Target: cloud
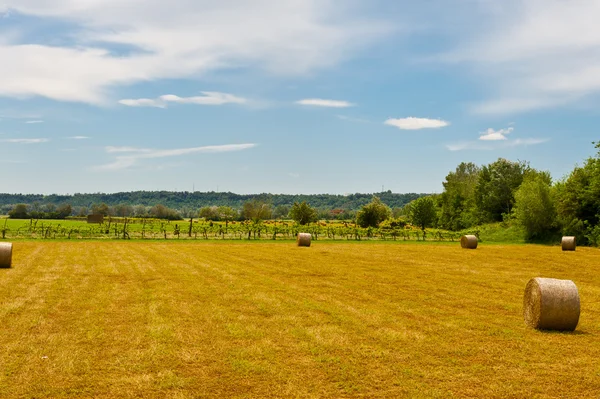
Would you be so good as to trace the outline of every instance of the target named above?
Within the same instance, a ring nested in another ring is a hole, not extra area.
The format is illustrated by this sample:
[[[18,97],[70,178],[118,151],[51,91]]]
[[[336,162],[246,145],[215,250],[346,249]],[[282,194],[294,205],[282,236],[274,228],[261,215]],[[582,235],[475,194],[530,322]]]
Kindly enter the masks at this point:
[[[112,154],[128,154],[116,156],[115,161],[111,163],[94,167],[95,170],[120,170],[128,168],[134,165],[141,159],[152,159],[186,155],[196,153],[218,153],[238,151],[254,148],[258,144],[250,143],[245,144],[234,144],[211,146],[194,147],[177,149],[165,150],[131,147],[121,147],[109,146],[104,148],[106,152]]]
[[[25,144],[33,144],[44,143],[49,141],[49,139],[45,138],[24,139],[18,138],[20,139],[4,139],[0,140],[0,142],[12,143]]]
[[[187,104],[206,105],[222,105],[230,103],[237,104],[245,104],[247,99],[235,96],[231,94],[216,92],[211,92],[203,91],[204,96],[182,97],[170,94],[161,96],[156,99],[149,99],[145,98],[137,99],[125,99],[119,100],[119,103],[123,105],[135,107],[151,107],[166,108],[169,103]]]
[[[496,130],[489,128],[484,132],[480,134],[479,140],[490,141],[506,140],[507,139],[506,135],[511,133],[514,129],[513,127],[508,127],[510,128]]]
[[[489,151],[498,149],[518,147],[522,147],[541,144],[549,141],[549,139],[543,138],[525,138],[523,139],[519,139],[499,141],[495,142],[491,141],[486,144],[479,142],[463,142],[451,144],[447,144],[446,148],[450,151],[476,150]]]
[[[89,138],[91,137],[85,136],[68,136],[70,137],[66,137],[66,139],[79,140],[91,139]]]
[[[0,95],[12,97],[42,96],[56,100],[102,104],[110,103],[115,87],[165,79],[196,79],[217,71],[259,71],[278,76],[303,76],[322,69],[333,68],[353,56],[368,45],[397,30],[396,26],[378,17],[368,17],[360,4],[350,4],[342,0],[258,0],[250,2],[243,0],[214,1],[210,0],[175,0],[168,2],[161,0],[87,0],[83,2],[57,0],[50,3],[45,0],[5,0],[4,5],[15,15],[31,16],[44,21],[61,21],[61,30],[55,32],[50,46],[46,38],[35,34],[37,26],[25,24],[18,27],[19,35],[0,37],[0,59],[11,61],[0,63]]]
[[[27,124],[37,124],[44,123],[44,121],[42,120],[31,120],[24,122]]]
[[[292,177],[293,178],[299,178],[300,176],[300,174],[298,173],[291,172],[287,174],[289,175],[288,176]]]
[[[383,122],[387,125],[393,126],[398,128],[402,130],[417,130],[429,128],[439,128],[448,126],[450,123],[446,121],[438,119],[419,118],[413,117],[409,117],[405,118],[397,119],[391,118]]]
[[[455,65],[482,80],[489,89],[488,98],[471,108],[474,113],[487,114],[514,114],[543,109],[562,107],[582,101],[587,97],[600,92],[600,26],[597,22],[597,17],[600,13],[600,1],[529,0],[525,1],[508,0],[501,2],[480,1],[468,2],[471,9],[468,14],[473,24],[465,25],[457,36],[458,45],[434,60]]]
[[[338,108],[345,108],[354,106],[356,105],[346,101],[335,100],[319,99],[304,99],[302,100],[296,101],[296,104],[304,105],[309,106],[327,107]]]

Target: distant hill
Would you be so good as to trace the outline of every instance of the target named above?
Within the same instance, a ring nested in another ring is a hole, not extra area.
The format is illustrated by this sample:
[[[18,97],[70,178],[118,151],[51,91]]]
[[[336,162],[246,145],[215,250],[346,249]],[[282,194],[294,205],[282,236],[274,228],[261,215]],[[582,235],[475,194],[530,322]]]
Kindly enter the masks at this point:
[[[404,194],[392,193],[391,191],[369,194],[332,195],[328,194],[300,195],[276,194],[248,194],[244,195],[227,192],[182,192],[160,191],[134,191],[108,194],[101,193],[89,194],[57,195],[19,194],[0,194],[0,209],[5,209],[9,206],[22,203],[29,205],[36,204],[43,205],[52,204],[56,205],[69,204],[74,207],[89,207],[94,204],[104,203],[111,207],[120,204],[152,206],[159,204],[175,209],[195,209],[206,206],[230,206],[237,209],[241,208],[244,202],[257,198],[268,201],[273,207],[280,205],[291,205],[295,202],[305,201],[313,207],[321,209],[343,209],[349,211],[358,209],[370,201],[374,195],[378,196],[383,202],[392,208],[401,207],[413,200],[427,194],[408,193]]]

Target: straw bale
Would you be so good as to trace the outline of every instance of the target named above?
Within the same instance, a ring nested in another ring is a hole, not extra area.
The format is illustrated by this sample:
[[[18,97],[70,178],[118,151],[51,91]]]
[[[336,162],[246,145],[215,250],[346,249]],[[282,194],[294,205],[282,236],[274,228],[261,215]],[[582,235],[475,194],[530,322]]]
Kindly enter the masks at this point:
[[[563,236],[561,242],[562,250],[565,251],[575,251],[576,247],[576,237],[572,236]]]
[[[2,242],[4,243],[0,243],[0,268],[9,268],[11,267],[12,259],[12,243],[6,243]]]
[[[471,249],[476,249],[478,244],[478,240],[476,236],[474,235],[465,235],[461,237],[461,246],[462,248]]]
[[[526,324],[533,328],[540,330],[574,331],[578,323],[580,314],[580,300],[577,288],[573,281],[538,277],[530,280],[525,289],[524,299],[523,303],[524,309],[524,317]]]
[[[297,245],[300,246],[310,247],[311,243],[311,234],[309,233],[298,233],[297,240]]]

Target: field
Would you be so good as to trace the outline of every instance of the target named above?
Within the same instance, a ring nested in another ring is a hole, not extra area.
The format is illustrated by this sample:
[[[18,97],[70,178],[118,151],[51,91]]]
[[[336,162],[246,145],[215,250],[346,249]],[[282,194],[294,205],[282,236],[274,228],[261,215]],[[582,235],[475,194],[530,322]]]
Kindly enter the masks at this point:
[[[600,282],[598,249],[578,248],[576,252],[561,252],[559,247],[524,245],[482,245],[476,250],[462,250],[457,243],[373,242],[318,242],[309,248],[297,248],[291,242],[211,241],[71,241],[28,240],[14,242],[13,269],[0,269],[0,398],[381,398],[415,397],[500,398],[596,398],[600,396]],[[541,332],[527,328],[522,317],[523,292],[528,279],[539,276],[572,279],[580,290],[582,313],[576,333]]]

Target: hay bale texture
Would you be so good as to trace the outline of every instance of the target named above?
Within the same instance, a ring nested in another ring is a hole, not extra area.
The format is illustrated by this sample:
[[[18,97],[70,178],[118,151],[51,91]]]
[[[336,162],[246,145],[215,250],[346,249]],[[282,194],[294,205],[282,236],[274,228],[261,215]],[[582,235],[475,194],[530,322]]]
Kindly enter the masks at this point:
[[[461,247],[467,249],[476,249],[478,244],[478,240],[476,236],[474,235],[465,235],[461,237]]]
[[[297,238],[297,245],[299,246],[310,247],[311,243],[311,234],[309,233],[298,233]]]
[[[526,286],[524,298],[524,317],[526,324],[535,329],[543,330],[574,331],[578,323],[580,314],[580,300],[577,288],[573,281],[538,277],[530,280]]]
[[[9,268],[11,267],[12,259],[12,243],[0,243],[0,268]]]
[[[572,236],[563,236],[561,242],[562,250],[565,251],[575,251],[576,247],[576,237]]]

